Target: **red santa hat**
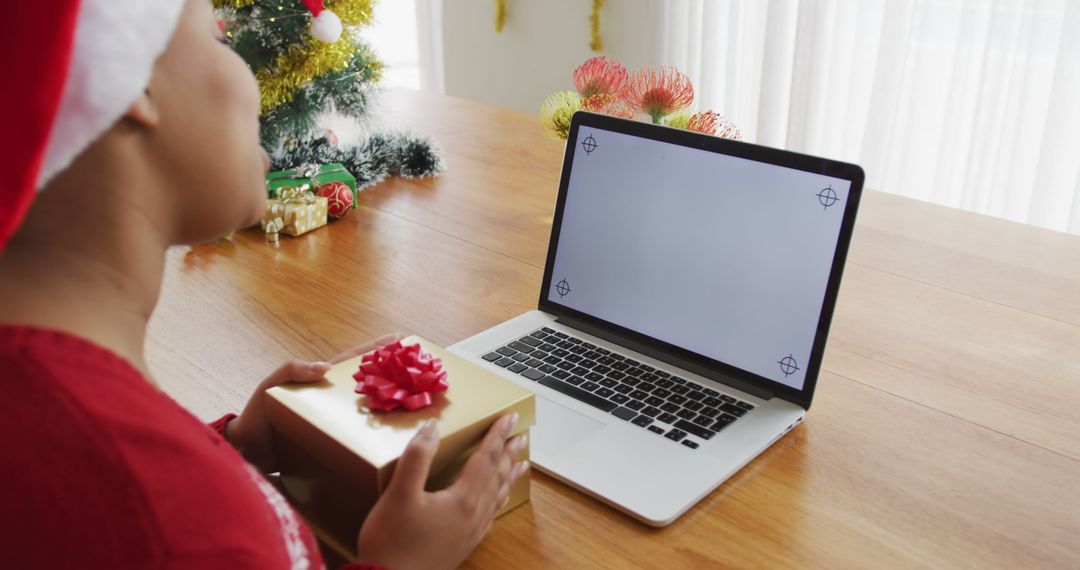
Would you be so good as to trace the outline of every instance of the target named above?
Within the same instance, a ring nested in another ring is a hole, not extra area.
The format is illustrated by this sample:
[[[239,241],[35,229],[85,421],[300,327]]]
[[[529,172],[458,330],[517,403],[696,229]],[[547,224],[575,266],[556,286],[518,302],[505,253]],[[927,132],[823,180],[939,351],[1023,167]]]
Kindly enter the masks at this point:
[[[184,0],[54,0],[47,3],[19,1],[8,4],[0,21],[0,60],[7,80],[0,83],[0,101],[4,106],[5,135],[0,143],[0,171],[8,174],[0,188],[0,251],[22,221],[35,194],[116,122],[147,87],[156,60],[166,48],[183,8]]]

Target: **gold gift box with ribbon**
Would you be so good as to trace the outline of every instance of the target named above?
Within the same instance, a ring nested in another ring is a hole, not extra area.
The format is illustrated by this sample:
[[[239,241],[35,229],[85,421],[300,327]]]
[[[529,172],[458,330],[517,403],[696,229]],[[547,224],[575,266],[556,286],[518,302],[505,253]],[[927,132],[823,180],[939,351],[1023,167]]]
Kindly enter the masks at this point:
[[[422,338],[413,335],[401,341],[405,346],[419,343],[424,351],[442,360],[442,369],[447,372],[448,389],[434,396],[432,405],[412,411],[373,412],[366,406],[366,396],[355,393],[357,382],[353,377],[362,362],[362,356],[339,363],[325,375],[325,381],[312,384],[288,384],[267,390],[267,412],[275,437],[281,475],[279,481],[282,491],[324,544],[345,560],[356,560],[355,548],[358,532],[368,511],[388,486],[397,460],[424,421],[433,417],[438,423],[439,445],[426,487],[430,492],[450,485],[493,423],[501,416],[516,413],[520,416],[512,434],[524,434],[535,421],[534,394]],[[530,499],[529,470],[511,487],[508,501],[499,514],[507,512]],[[528,444],[516,460],[529,459]]]
[[[296,188],[290,187],[280,189],[277,198],[267,200],[267,208],[261,223],[262,230],[269,235],[280,232],[294,236],[298,236],[327,224],[328,208],[328,201],[326,197],[316,196],[307,184]]]

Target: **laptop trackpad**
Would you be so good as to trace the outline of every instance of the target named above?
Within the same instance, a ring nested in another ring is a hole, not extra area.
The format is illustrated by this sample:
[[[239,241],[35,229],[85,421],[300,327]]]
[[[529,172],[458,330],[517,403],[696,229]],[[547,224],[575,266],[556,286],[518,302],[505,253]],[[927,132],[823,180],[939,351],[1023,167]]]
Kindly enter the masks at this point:
[[[603,428],[605,424],[551,401],[544,397],[535,395],[537,422],[531,433],[532,447],[545,454],[554,456],[558,454]]]

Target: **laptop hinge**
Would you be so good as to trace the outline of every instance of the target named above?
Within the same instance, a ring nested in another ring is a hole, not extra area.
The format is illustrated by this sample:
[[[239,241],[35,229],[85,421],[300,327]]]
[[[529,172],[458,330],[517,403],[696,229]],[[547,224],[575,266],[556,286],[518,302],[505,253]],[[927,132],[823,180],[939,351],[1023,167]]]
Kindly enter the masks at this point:
[[[562,316],[556,318],[557,322],[581,331],[628,348],[640,353],[726,385],[757,397],[767,400],[771,399],[775,394],[770,390],[756,386],[744,381],[709,369],[701,365],[675,355],[668,354],[642,343],[613,333],[596,326],[571,317]]]

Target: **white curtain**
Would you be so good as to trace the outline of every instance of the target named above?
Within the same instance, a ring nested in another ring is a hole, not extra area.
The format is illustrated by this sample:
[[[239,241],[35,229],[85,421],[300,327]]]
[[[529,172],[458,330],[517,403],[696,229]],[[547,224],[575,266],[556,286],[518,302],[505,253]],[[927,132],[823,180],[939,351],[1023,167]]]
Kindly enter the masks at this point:
[[[864,167],[872,188],[1080,235],[1080,0],[669,0],[652,4],[657,29],[656,61],[677,65],[695,80],[701,107],[716,110],[738,123],[748,141],[856,162]]]

